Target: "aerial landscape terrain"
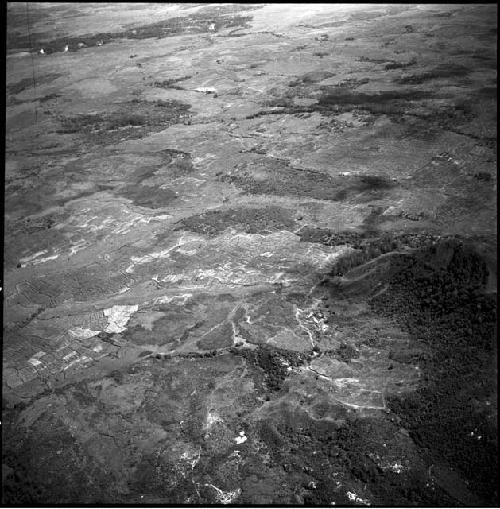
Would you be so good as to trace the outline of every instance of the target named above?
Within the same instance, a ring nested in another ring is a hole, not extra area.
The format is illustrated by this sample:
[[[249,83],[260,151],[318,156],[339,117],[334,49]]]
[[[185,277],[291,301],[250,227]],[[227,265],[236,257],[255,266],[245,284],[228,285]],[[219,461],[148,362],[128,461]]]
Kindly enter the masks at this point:
[[[6,505],[69,504],[201,504],[357,506],[498,506],[497,389],[497,4],[385,4],[7,3],[2,408],[2,503]]]

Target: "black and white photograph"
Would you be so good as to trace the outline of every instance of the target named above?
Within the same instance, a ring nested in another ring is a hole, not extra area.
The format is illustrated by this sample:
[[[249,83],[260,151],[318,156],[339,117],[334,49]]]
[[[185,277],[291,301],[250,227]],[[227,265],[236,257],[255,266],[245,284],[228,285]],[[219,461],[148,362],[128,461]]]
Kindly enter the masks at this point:
[[[4,4],[5,108],[4,165],[2,401],[2,507],[302,506],[327,507],[498,507],[497,274],[497,3],[427,4],[323,3],[13,2]]]

